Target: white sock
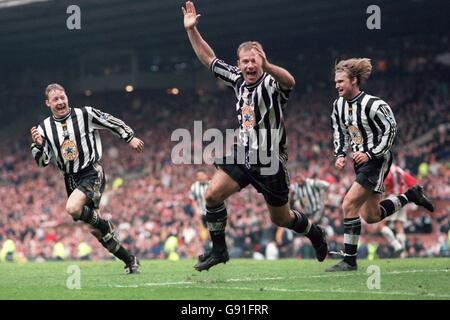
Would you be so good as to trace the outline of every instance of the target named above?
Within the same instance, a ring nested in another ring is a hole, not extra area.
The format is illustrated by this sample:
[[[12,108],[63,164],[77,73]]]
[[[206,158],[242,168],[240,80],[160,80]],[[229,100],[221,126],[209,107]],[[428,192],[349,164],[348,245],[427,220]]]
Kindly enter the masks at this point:
[[[393,232],[389,227],[385,226],[384,226],[381,231],[382,235],[386,238],[389,244],[393,247],[395,251],[400,250],[403,246],[395,236]]]
[[[404,233],[400,233],[396,235],[396,237],[401,244],[403,248],[405,248],[406,242],[406,235]]]

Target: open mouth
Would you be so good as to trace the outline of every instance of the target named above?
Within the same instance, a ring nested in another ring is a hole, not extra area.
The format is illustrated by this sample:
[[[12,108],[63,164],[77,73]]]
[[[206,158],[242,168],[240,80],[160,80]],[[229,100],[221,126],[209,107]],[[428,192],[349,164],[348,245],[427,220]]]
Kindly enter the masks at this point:
[[[59,104],[61,105],[57,105],[56,110],[59,111],[64,111],[66,108],[66,104]]]
[[[256,71],[247,71],[247,75],[251,77],[256,77],[257,73]]]

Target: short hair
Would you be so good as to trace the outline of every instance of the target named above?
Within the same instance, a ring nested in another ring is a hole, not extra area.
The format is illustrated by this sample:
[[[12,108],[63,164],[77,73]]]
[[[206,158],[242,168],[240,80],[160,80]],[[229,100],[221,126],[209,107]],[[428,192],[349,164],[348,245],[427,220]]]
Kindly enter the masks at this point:
[[[48,95],[50,91],[54,90],[58,90],[66,92],[63,86],[57,83],[52,83],[47,86],[45,90],[45,97],[47,101],[48,99]]]
[[[345,72],[351,79],[356,77],[358,86],[363,83],[369,78],[372,70],[371,60],[367,58],[350,58],[352,59],[343,60],[339,61],[335,66],[335,73],[340,72]]]
[[[251,50],[253,46],[254,43],[259,44],[261,47],[262,49],[262,45],[259,42],[255,41],[247,41],[240,44],[237,50],[237,57],[239,60],[239,55],[240,51],[245,50]]]

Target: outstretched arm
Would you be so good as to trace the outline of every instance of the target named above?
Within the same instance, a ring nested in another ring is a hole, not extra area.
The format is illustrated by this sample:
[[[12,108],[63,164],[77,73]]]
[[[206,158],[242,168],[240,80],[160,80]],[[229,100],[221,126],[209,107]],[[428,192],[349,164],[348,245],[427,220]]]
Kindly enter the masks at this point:
[[[285,69],[269,62],[263,49],[260,44],[254,42],[252,50],[260,56],[262,60],[262,66],[263,70],[269,74],[278,81],[282,89],[286,90],[291,89],[295,86],[295,80],[293,76]]]
[[[126,141],[132,149],[138,152],[142,152],[144,147],[144,142],[138,138],[134,137],[134,131],[127,125],[121,120],[107,113],[101,111],[97,109],[90,107],[85,107],[89,117],[91,124],[94,129],[107,129],[117,136]]]
[[[201,15],[196,13],[196,10],[194,5],[191,1],[187,1],[185,5],[187,8],[181,7],[184,17],[184,26],[188,35],[191,44],[198,58],[202,63],[204,65],[209,68],[212,62],[215,58],[215,53],[205,40],[201,36],[196,26],[198,24],[199,18]]]

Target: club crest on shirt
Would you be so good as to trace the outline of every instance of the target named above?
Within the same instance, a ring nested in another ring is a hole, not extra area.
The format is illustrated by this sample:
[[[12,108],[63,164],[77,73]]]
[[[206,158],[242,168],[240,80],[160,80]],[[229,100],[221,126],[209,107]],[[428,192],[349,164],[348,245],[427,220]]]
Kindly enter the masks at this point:
[[[242,122],[242,126],[245,131],[250,131],[254,128],[255,124],[255,117],[253,109],[249,105],[245,105],[241,108]]]
[[[349,126],[348,129],[349,134],[351,138],[354,143],[360,145],[363,143],[363,139],[362,135],[360,131],[357,127],[353,126]]]
[[[63,143],[62,142],[61,149],[62,157],[67,161],[73,161],[77,159],[79,152],[78,154],[78,150],[76,144],[71,140],[66,139]]]

